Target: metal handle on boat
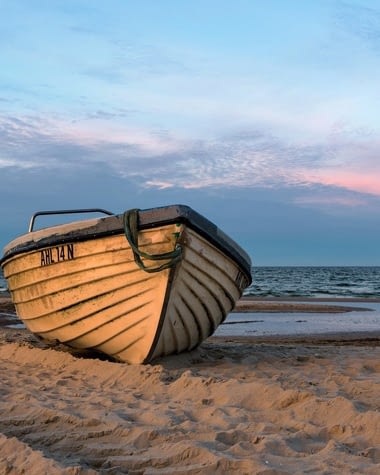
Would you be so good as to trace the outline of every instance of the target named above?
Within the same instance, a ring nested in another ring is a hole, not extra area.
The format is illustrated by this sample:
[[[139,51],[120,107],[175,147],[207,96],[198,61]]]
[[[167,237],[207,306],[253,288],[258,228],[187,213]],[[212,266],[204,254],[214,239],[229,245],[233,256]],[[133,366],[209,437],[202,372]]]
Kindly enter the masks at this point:
[[[28,232],[32,232],[33,230],[34,223],[37,216],[46,215],[67,214],[82,213],[80,214],[87,213],[102,213],[108,215],[113,215],[115,214],[111,212],[103,209],[97,208],[91,208],[87,209],[82,209],[66,210],[44,211],[39,211],[33,214],[30,221]]]

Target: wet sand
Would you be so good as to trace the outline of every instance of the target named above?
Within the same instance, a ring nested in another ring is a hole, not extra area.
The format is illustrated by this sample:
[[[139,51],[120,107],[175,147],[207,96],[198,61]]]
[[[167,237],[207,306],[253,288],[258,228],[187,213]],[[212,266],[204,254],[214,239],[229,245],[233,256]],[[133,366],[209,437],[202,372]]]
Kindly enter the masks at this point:
[[[0,473],[57,474],[226,474],[230,473],[267,475],[276,474],[380,474],[380,333],[362,334],[347,333],[323,335],[254,337],[211,337],[193,352],[161,359],[150,365],[129,365],[113,362],[92,353],[70,350],[63,346],[43,343],[25,329],[0,326]],[[238,312],[272,311],[306,311],[300,302],[248,301],[242,300]],[[13,309],[9,299],[0,298],[0,313],[11,314]]]

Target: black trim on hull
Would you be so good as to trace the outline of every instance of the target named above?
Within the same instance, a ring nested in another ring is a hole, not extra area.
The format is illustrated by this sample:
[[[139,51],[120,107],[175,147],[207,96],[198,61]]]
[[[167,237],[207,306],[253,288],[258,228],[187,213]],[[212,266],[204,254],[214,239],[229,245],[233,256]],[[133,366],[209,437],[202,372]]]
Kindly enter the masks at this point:
[[[248,281],[248,286],[251,282],[251,263],[250,258],[242,248],[230,238],[213,223],[186,205],[172,205],[139,211],[139,230],[148,229],[176,223],[187,225],[218,248],[236,262],[244,273]],[[123,214],[93,220],[83,221],[84,226],[88,223],[87,227],[62,232],[68,225],[54,226],[50,228],[51,234],[46,237],[46,229],[28,233],[24,235],[24,241],[12,247],[12,242],[7,245],[4,255],[0,262],[2,266],[9,259],[19,254],[53,246],[90,240],[124,233],[123,220]]]

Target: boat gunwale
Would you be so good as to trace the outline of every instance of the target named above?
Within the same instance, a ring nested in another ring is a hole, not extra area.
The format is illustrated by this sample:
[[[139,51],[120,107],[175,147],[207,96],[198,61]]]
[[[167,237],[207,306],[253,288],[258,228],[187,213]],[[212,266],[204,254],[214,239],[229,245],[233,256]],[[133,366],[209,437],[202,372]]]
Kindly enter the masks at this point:
[[[184,205],[172,205],[161,207],[139,210],[139,219],[138,226],[140,231],[173,224],[183,224],[197,232],[238,264],[250,284],[252,280],[251,273],[251,260],[248,254],[232,239],[213,223],[188,206]],[[98,239],[113,235],[124,234],[123,213],[90,220],[81,220],[62,225],[47,227],[42,230],[46,233],[50,228],[53,234],[34,241],[32,237],[41,234],[41,230],[33,231],[20,236],[13,241],[29,237],[31,238],[12,247],[12,241],[6,246],[4,255],[0,260],[2,268],[6,262],[16,256],[24,253],[36,251],[43,248]],[[80,229],[76,226],[74,230],[69,230],[59,235],[59,229],[63,226],[67,228],[72,224],[82,223],[94,224]]]

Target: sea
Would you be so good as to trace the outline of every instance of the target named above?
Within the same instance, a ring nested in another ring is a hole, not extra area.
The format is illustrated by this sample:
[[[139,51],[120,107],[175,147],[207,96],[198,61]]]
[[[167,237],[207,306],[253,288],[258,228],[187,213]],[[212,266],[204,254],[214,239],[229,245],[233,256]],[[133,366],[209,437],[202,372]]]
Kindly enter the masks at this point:
[[[368,267],[315,267],[291,267],[257,267],[252,270],[253,283],[246,290],[244,295],[258,298],[282,300],[286,301],[293,298],[300,302],[315,298],[318,302],[312,302],[317,305],[325,305],[328,300],[338,300],[337,305],[349,306],[353,311],[338,313],[300,312],[285,311],[278,313],[255,312],[251,313],[231,313],[223,324],[219,326],[215,334],[219,336],[256,336],[260,337],[287,336],[328,335],[349,334],[366,338],[380,334],[380,266]]]
[[[244,295],[254,297],[281,298],[358,298],[363,299],[380,298],[380,266],[368,267],[340,267],[312,266],[308,267],[294,266],[285,267],[267,266],[253,267],[252,274],[253,281],[251,286],[245,290]],[[7,291],[7,284],[0,270],[0,293]]]
[[[263,267],[256,267],[252,270],[253,284],[246,289],[244,295],[248,297],[289,301],[293,298],[300,302],[316,298],[318,305],[326,305],[325,300],[337,300],[356,310],[340,313],[280,312],[274,313],[262,312],[240,313],[231,312],[223,324],[219,326],[214,335],[219,336],[256,336],[293,335],[330,334],[347,333],[371,335],[380,333],[380,267]],[[7,290],[7,285],[3,276],[0,272],[0,296],[5,294]],[[0,316],[9,320],[11,315],[0,312]],[[21,323],[11,321],[11,326],[20,327]]]
[[[290,267],[257,267],[252,270],[253,283],[245,292],[245,296],[262,297],[333,298],[380,298],[380,266],[366,267],[336,267],[317,266],[303,267],[294,266]]]

